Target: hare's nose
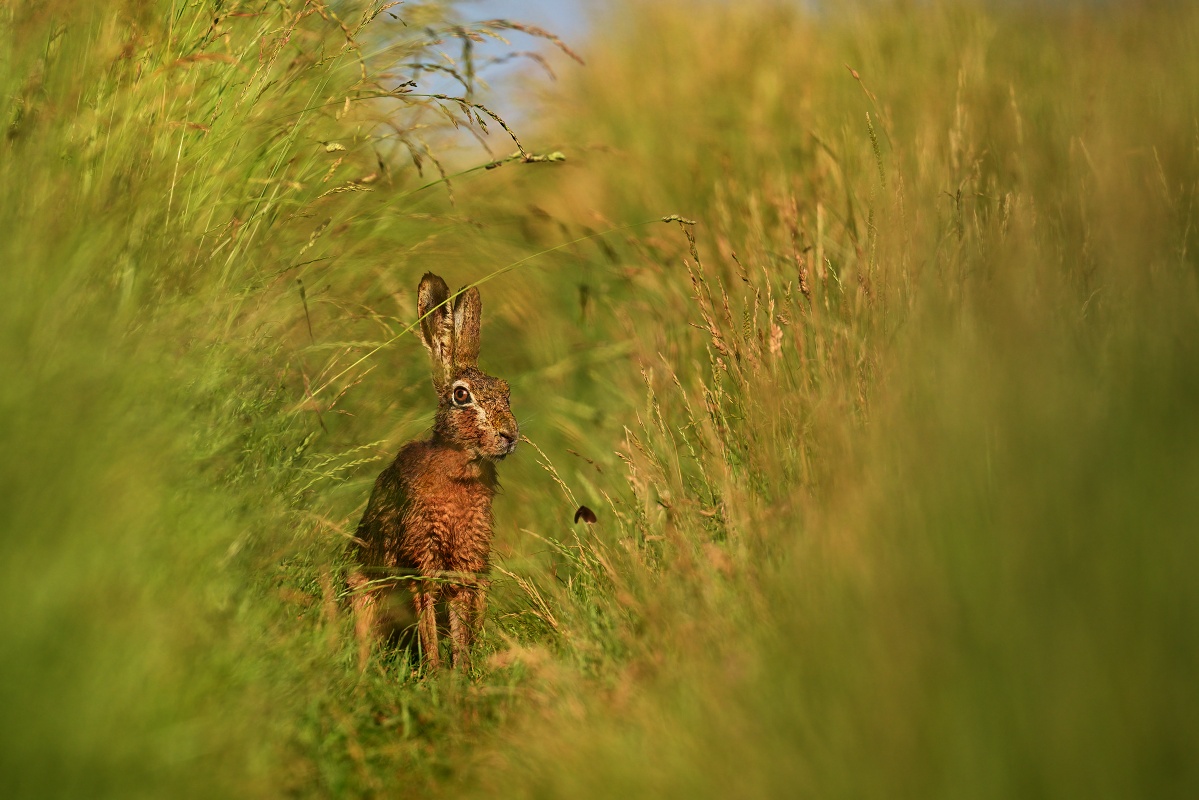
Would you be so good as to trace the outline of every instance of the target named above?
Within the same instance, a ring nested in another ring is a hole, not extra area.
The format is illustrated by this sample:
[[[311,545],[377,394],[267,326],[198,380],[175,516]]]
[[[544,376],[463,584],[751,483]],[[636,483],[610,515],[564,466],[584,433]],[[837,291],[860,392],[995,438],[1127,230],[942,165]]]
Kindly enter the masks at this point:
[[[507,450],[511,452],[515,447],[518,435],[515,431],[499,431],[497,435],[502,439]]]

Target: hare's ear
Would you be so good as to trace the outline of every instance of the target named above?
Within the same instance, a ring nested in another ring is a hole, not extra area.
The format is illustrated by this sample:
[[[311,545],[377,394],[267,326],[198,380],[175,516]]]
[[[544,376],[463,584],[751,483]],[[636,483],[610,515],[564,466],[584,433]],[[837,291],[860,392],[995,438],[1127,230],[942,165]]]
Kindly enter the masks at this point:
[[[455,364],[461,366],[477,366],[480,347],[481,317],[481,297],[477,288],[471,287],[461,291],[456,298],[453,311],[454,349]]]
[[[432,273],[426,273],[421,280],[418,290],[418,309],[423,343],[429,351],[432,364],[433,382],[439,394],[444,390],[452,374],[454,359],[454,335],[453,314],[448,304],[449,296],[448,286],[442,278]]]

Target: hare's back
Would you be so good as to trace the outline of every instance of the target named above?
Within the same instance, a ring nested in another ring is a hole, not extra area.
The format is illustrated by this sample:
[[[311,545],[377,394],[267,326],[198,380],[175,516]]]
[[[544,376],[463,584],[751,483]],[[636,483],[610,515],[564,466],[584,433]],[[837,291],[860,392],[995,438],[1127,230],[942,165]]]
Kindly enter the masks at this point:
[[[405,536],[406,519],[413,509],[414,478],[425,468],[428,443],[417,441],[408,444],[400,450],[393,462],[377,477],[365,511],[358,526],[357,535],[360,562],[377,566],[396,567]]]

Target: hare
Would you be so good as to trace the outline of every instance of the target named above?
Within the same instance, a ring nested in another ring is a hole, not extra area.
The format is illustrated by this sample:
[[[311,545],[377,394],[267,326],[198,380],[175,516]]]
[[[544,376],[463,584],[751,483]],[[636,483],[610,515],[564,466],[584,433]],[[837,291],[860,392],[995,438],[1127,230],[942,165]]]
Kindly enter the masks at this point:
[[[437,606],[441,600],[447,607],[454,668],[469,669],[471,644],[481,626],[490,548],[493,533],[492,500],[497,488],[496,463],[514,451],[520,431],[510,409],[508,383],[480,371],[476,366],[480,348],[481,298],[477,288],[462,289],[452,298],[442,277],[427,272],[418,288],[418,312],[422,339],[432,361],[433,382],[439,401],[431,438],[407,443],[391,465],[379,475],[357,530],[356,553],[360,569],[350,579],[360,664],[365,669],[373,637],[403,593],[412,595],[402,604],[414,611],[421,649],[430,668],[439,668]],[[373,579],[404,576],[372,583]]]

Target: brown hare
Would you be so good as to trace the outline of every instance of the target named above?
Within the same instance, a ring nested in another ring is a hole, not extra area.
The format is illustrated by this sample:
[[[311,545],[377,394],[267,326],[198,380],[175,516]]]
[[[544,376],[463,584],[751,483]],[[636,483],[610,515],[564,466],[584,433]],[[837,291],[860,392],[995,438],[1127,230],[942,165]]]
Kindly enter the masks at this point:
[[[361,667],[365,667],[375,633],[390,622],[396,605],[414,608],[420,647],[430,668],[439,667],[437,608],[441,600],[447,608],[453,663],[456,668],[469,668],[471,645],[482,623],[487,568],[493,531],[492,500],[497,488],[496,463],[515,450],[519,429],[509,407],[509,384],[480,371],[476,366],[480,348],[481,298],[477,288],[462,289],[452,298],[442,277],[429,273],[424,275],[418,289],[418,310],[422,339],[431,356],[433,380],[439,401],[431,438],[406,444],[389,467],[379,475],[357,530],[356,553],[360,570],[350,578]]]

